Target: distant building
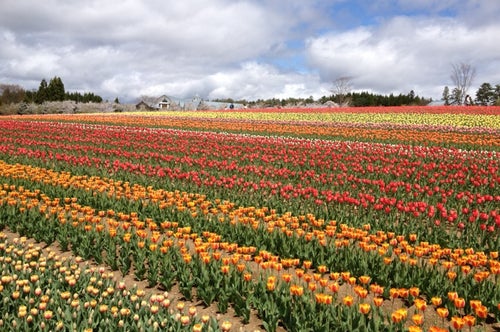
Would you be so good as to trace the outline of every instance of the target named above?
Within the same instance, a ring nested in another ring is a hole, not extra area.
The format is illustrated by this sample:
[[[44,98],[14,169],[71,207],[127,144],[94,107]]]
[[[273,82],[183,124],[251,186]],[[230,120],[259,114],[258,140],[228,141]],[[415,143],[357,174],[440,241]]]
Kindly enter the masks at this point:
[[[426,105],[429,106],[445,106],[445,102],[442,100],[434,100],[430,102]]]
[[[245,105],[237,103],[206,101],[198,96],[195,96],[190,99],[178,99],[164,95],[160,96],[160,97],[149,100],[141,100],[136,106],[136,110],[143,110],[147,111],[158,110],[184,110],[188,111],[201,110],[209,110],[232,109],[240,109],[245,108]]]
[[[136,110],[140,110],[145,111],[154,110],[154,108],[149,105],[149,104],[144,101],[140,101],[139,103],[135,105],[136,109]]]

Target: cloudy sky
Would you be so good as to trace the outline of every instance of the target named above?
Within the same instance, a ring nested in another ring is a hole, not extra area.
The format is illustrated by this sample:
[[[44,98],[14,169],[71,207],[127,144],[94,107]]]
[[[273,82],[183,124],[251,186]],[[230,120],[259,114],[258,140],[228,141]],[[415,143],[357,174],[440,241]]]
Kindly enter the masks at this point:
[[[336,78],[349,76],[354,90],[386,94],[407,93],[413,89],[418,95],[440,100],[444,85],[453,86],[450,77],[452,63],[471,63],[476,69],[473,92],[483,81],[500,85],[500,1],[494,0],[177,0],[0,0],[0,83],[18,84],[27,89],[37,89],[42,78],[61,77],[67,91],[91,91],[109,100],[136,101],[141,95],[156,96],[164,94],[182,98],[197,95],[207,99],[228,98],[248,100],[329,95]]]

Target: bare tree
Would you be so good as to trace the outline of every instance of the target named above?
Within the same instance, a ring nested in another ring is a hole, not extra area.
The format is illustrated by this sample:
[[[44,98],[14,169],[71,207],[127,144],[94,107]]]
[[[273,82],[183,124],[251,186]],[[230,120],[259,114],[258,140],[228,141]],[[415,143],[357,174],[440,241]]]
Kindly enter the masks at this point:
[[[0,105],[3,104],[7,104],[18,103],[22,102],[25,96],[25,91],[22,87],[18,85],[8,84],[0,84]]]
[[[344,76],[336,79],[333,83],[334,85],[331,91],[335,96],[336,102],[341,106],[348,106],[350,102],[350,101],[347,95],[351,92],[351,80],[352,78],[348,76]]]
[[[472,65],[468,63],[461,62],[459,63],[452,63],[452,72],[450,77],[452,81],[455,86],[454,90],[455,92],[454,98],[454,102],[460,105],[464,104],[467,96],[467,92],[471,85],[475,77],[476,71]]]

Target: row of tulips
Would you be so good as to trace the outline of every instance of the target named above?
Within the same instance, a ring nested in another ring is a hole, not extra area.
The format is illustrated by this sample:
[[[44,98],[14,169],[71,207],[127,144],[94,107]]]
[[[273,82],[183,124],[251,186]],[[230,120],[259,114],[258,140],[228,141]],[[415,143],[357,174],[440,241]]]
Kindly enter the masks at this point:
[[[14,117],[15,120],[30,120],[77,122],[100,124],[113,124],[130,126],[161,127],[229,132],[266,134],[321,138],[341,140],[354,140],[370,142],[376,141],[433,145],[478,147],[498,150],[500,143],[498,136],[498,129],[476,130],[465,130],[461,127],[457,127],[450,123],[446,123],[441,126],[423,126],[418,124],[406,126],[389,124],[376,125],[359,123],[355,124],[349,123],[327,123],[321,122],[305,123],[301,121],[290,122],[268,121],[252,121],[232,119],[224,119],[197,117],[184,118],[170,115],[157,116],[109,115],[92,115],[53,116],[47,115],[41,116],[37,115],[18,117]],[[472,128],[479,127],[485,122],[474,118]],[[486,118],[495,126],[497,115]],[[454,120],[457,117],[449,117]]]
[[[330,242],[337,248],[348,246],[350,241],[355,241],[364,251],[377,251],[384,255],[390,248],[398,254],[404,253],[403,260],[412,262],[425,257],[429,258],[433,266],[448,256],[449,261],[441,262],[448,270],[459,265],[465,274],[480,272],[474,269],[490,268],[493,275],[497,274],[497,251],[490,252],[491,262],[483,252],[478,252],[471,248],[461,249],[442,248],[438,245],[422,241],[417,241],[417,234],[410,234],[407,238],[390,232],[377,231],[370,234],[371,225],[364,225],[362,230],[342,224],[337,228],[337,222],[318,220],[312,214],[295,217],[289,214],[279,215],[267,209],[259,209],[244,207],[235,208],[234,204],[226,201],[223,205],[208,201],[198,195],[195,200],[183,197],[184,203],[175,202],[171,200],[176,194],[136,185],[130,188],[123,188],[122,183],[99,178],[77,177],[47,170],[19,165],[9,165],[4,163],[0,169],[0,175],[8,179],[24,180],[23,185],[29,185],[33,182],[48,186],[47,190],[57,195],[70,194],[75,200],[77,196],[82,201],[87,201],[90,205],[99,200],[100,208],[111,210],[115,205],[117,193],[129,190],[128,203],[121,208],[131,211],[142,206],[141,214],[157,218],[167,216],[162,209],[168,206],[175,206],[177,211],[169,216],[179,219],[187,219],[178,214],[185,210],[190,220],[198,215],[203,216],[203,224],[207,222],[206,218],[213,218],[219,222],[229,218],[231,225],[248,225],[248,231],[253,231],[259,228],[265,228],[267,232],[279,232],[288,237],[303,237],[308,243],[314,239],[324,246]],[[204,229],[195,224],[189,225],[201,233]],[[53,186],[64,186],[57,193]],[[109,205],[102,205],[105,201],[110,201]],[[221,218],[220,213],[228,215]],[[131,209],[127,209],[126,205],[131,205]],[[255,214],[259,218],[252,218]],[[85,189],[82,194],[81,189]],[[113,199],[109,200],[110,195]]]
[[[192,112],[164,112],[160,115],[178,118],[198,118],[236,121],[259,122],[280,122],[284,123],[305,122],[309,125],[315,124],[319,125],[323,125],[331,123],[355,126],[358,124],[366,124],[369,128],[380,127],[376,124],[382,124],[387,128],[392,128],[402,126],[406,129],[414,128],[429,129],[433,128],[440,129],[462,130],[469,131],[465,128],[477,128],[471,132],[482,132],[493,129],[492,133],[500,129],[500,124],[496,121],[496,117],[500,114],[492,115],[460,114],[462,115],[450,114],[408,113],[314,113],[290,112],[283,113],[275,112],[271,113],[251,112],[228,112],[208,111],[198,112],[194,111]],[[158,116],[158,112],[138,113],[134,115],[149,116]]]
[[[147,295],[144,290],[136,287],[128,288],[124,282],[116,282],[113,272],[108,272],[103,268],[91,267],[83,263],[81,258],[69,259],[60,256],[50,249],[46,250],[22,237],[10,241],[5,234],[0,232],[0,262],[2,269],[0,284],[0,330],[39,331],[121,331],[125,330],[144,331],[155,331],[167,329],[171,331],[229,331],[230,323],[226,321],[219,323],[213,318],[207,315],[198,315],[195,307],[189,307],[180,302],[174,307],[168,293],[155,293]]]
[[[368,327],[377,330],[400,330],[406,320],[407,309],[399,309],[391,313],[390,318],[393,324],[386,327],[385,320],[390,319],[377,309],[368,320],[366,316],[374,305],[376,309],[383,304],[383,288],[374,284],[369,284],[371,278],[364,276],[359,278],[359,285],[356,285],[357,278],[352,278],[348,272],[342,273],[342,279],[354,287],[354,292],[359,299],[358,306],[353,308],[354,298],[348,294],[341,301],[348,308],[332,306],[334,297],[339,288],[338,281],[340,274],[330,273],[329,277],[333,282],[327,286],[333,295],[325,293],[326,284],[322,283],[325,279],[315,274],[310,278],[296,270],[297,277],[304,279],[309,290],[313,291],[317,289],[310,280],[318,280],[323,289],[314,295],[315,301],[302,296],[304,287],[300,284],[289,284],[293,277],[283,273],[281,284],[273,274],[265,278],[260,277],[257,284],[249,283],[252,277],[251,273],[243,273],[246,265],[238,264],[239,258],[210,255],[200,247],[200,241],[195,241],[198,255],[193,257],[185,250],[181,250],[182,255],[170,255],[160,260],[154,258],[156,251],[154,233],[147,249],[148,255],[140,257],[145,237],[140,235],[140,229],[133,232],[121,232],[122,242],[119,249],[129,251],[134,258],[135,269],[140,269],[140,259],[147,259],[149,266],[149,274],[164,270],[156,265],[159,261],[166,262],[178,268],[177,276],[181,291],[190,300],[193,285],[198,285],[198,296],[207,304],[211,304],[210,300],[219,300],[219,309],[223,312],[227,309],[228,301],[232,302],[237,312],[245,318],[249,314],[250,306],[255,305],[264,320],[264,324],[267,330],[274,330],[279,320],[285,325],[292,328],[320,330],[326,326],[346,328],[350,330],[358,328]],[[412,320],[416,325],[411,325],[411,330],[419,330],[423,322],[423,314],[427,305],[426,301],[419,297],[419,288],[391,289],[390,295],[393,300],[398,297],[406,299],[409,295],[411,300],[421,313],[412,314]],[[460,324],[455,320],[468,321],[470,326],[475,324],[476,316],[464,315],[453,315],[452,323],[458,331]],[[476,315],[484,320],[487,316],[488,310],[479,300],[471,301],[471,306],[475,305]],[[448,293],[448,298],[453,302],[456,309],[463,309],[466,301],[455,293]],[[314,325],[307,323],[306,317],[319,310],[320,319],[314,321]],[[177,239],[190,238],[188,229],[184,228],[177,232]],[[439,307],[437,312],[444,320],[449,314],[449,310],[444,307]],[[371,304],[365,301],[368,294],[368,287],[376,296]],[[171,253],[172,242],[164,249],[158,250],[163,254]],[[93,230],[84,226],[86,236],[97,239],[89,233]],[[440,298],[433,298],[433,304],[437,306],[442,304]],[[132,252],[128,246],[129,243],[134,243],[137,241]],[[318,271],[326,272],[326,266],[318,267]],[[57,233],[57,229],[48,230],[45,224],[44,230]],[[76,248],[78,239],[70,244]],[[156,240],[165,244],[158,235]],[[46,199],[50,207],[56,206]],[[123,251],[118,259],[123,261]],[[300,308],[300,313],[294,312],[295,308]],[[77,228],[78,222],[74,222],[73,227]],[[12,226],[23,226],[12,222]],[[34,196],[30,193],[26,192],[30,198]],[[51,223],[58,224],[56,220],[52,220]],[[60,214],[55,213],[58,217],[60,222]],[[92,217],[90,224],[95,223]],[[231,268],[231,262],[236,268]],[[306,268],[312,265],[304,264]],[[9,206],[13,206],[10,199]],[[20,197],[15,194],[11,197]],[[183,244],[180,248],[186,248]]]
[[[316,286],[311,286],[311,279],[308,280],[308,285],[311,289],[312,288],[316,289]],[[318,278],[318,281],[321,286],[323,289],[325,286],[326,285],[321,285],[322,284],[321,279],[322,281],[322,278]],[[266,255],[268,260],[272,256],[268,254],[263,254],[262,256],[266,257]],[[130,268],[130,262],[126,263],[123,265],[129,268]],[[85,239],[81,238],[77,240],[76,243],[79,243]],[[135,261],[140,261],[144,259],[142,258],[137,259],[136,257]],[[136,247],[134,251],[142,252],[141,251]],[[477,280],[481,281],[481,279],[477,279],[477,277],[475,277],[474,280],[479,281]],[[470,254],[472,254],[473,253],[469,250],[466,251]],[[457,252],[455,253],[457,257],[459,256],[459,252]],[[494,263],[495,262],[494,258],[490,263]],[[492,298],[491,295],[486,295],[486,297],[488,297]],[[19,172],[13,172],[13,174],[19,174]],[[102,181],[97,181],[101,183],[101,187],[103,185]],[[38,231],[36,230],[30,230],[36,233]],[[409,251],[409,247],[405,247],[408,248],[405,250]],[[347,275],[343,275],[344,280],[346,278],[345,276]],[[495,292],[497,291],[493,290],[493,294],[495,294]],[[348,254],[352,256],[352,252]],[[364,236],[368,235],[365,232]],[[499,266],[497,265],[492,265],[497,267]],[[62,184],[62,181],[58,181]],[[444,250],[444,252],[447,252],[447,250]],[[449,273],[448,273],[448,275],[453,275]],[[126,220],[127,218],[122,217]],[[404,240],[400,239],[401,242]],[[285,261],[286,260],[283,260],[283,264]],[[451,255],[451,250],[449,252]],[[260,264],[263,266],[266,266],[262,264]],[[55,233],[53,232],[48,232],[51,233]],[[110,260],[113,261],[114,261],[114,259]],[[37,172],[35,173],[39,173],[41,172]],[[130,196],[134,196],[136,195],[132,195]],[[455,278],[451,278],[449,279],[453,279]],[[72,180],[71,183],[72,181],[74,185],[74,183]],[[185,235],[185,234],[183,235],[184,237]],[[13,226],[15,227],[14,224]],[[128,271],[123,271],[126,272]],[[190,205],[189,203],[188,205]],[[182,235],[182,233],[180,234]],[[267,266],[266,268],[268,268]],[[349,279],[348,277],[347,279]],[[188,296],[187,294],[186,296]],[[352,230],[351,231],[352,233]],[[158,242],[158,239],[157,240]],[[403,243],[404,245],[404,242]],[[498,264],[498,261],[497,262]]]
[[[453,242],[487,249],[500,246],[498,233],[500,218],[497,207],[500,196],[495,194],[500,179],[497,154],[430,148],[412,148],[401,146],[346,144],[257,138],[172,131],[141,130],[106,127],[89,128],[64,125],[49,125],[54,131],[46,126],[28,124],[25,129],[33,131],[33,135],[45,130],[58,140],[52,141],[42,136],[37,139],[7,137],[9,126],[6,127],[2,150],[6,159],[42,165],[57,165],[61,169],[70,167],[76,174],[84,167],[100,175],[113,174],[147,185],[154,182],[167,188],[198,192],[200,187],[211,197],[223,195],[235,202],[243,202],[247,205],[257,205],[264,200],[281,212],[290,211],[297,213],[310,212],[325,219],[333,217],[359,225],[370,222],[375,227],[399,232],[414,232],[433,241]],[[209,150],[212,157],[194,157]],[[72,139],[74,143],[58,143],[64,138]],[[110,148],[93,148],[90,143],[106,146]],[[25,131],[18,130],[19,134],[28,136]],[[151,145],[144,140],[159,142]],[[435,163],[436,158],[440,158],[442,163]]]
[[[292,113],[313,114],[324,114],[322,113],[332,114],[345,113],[356,114],[360,113],[364,114],[368,113],[369,114],[455,114],[453,115],[469,114],[500,115],[500,107],[496,106],[479,106],[467,107],[454,105],[450,106],[435,106],[431,107],[425,106],[416,106],[397,106],[393,107],[389,106],[377,107],[352,107],[330,108],[283,108],[277,109],[273,108],[255,109],[235,109],[230,111],[230,113],[236,112],[241,113]],[[228,112],[227,109],[224,113]]]

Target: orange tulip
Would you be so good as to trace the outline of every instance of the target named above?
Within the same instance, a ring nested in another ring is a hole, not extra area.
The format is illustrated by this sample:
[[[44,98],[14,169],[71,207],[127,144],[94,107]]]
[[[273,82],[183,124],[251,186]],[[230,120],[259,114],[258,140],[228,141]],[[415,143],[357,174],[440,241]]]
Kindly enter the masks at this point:
[[[400,288],[398,291],[398,293],[399,297],[403,298],[407,298],[409,294],[409,293],[408,289],[404,288]]]
[[[481,300],[470,300],[470,302],[469,302],[472,309],[474,309],[474,310],[481,306],[482,304]]]
[[[365,285],[369,283],[371,279],[371,277],[364,275],[359,277],[359,280],[361,284]]]
[[[461,330],[465,324],[463,318],[457,316],[453,316],[451,319],[451,324],[455,330]]]
[[[288,273],[286,273],[282,275],[282,280],[286,282],[287,283],[289,283],[291,281],[292,277],[292,275]]]
[[[203,263],[206,264],[210,263],[211,258],[210,254],[203,254],[201,257]]]
[[[457,298],[458,298],[458,293],[456,292],[448,292],[448,298],[451,302],[452,301]]]
[[[350,272],[341,272],[341,276],[344,281],[348,281],[350,277]]]
[[[381,297],[378,296],[373,298],[373,302],[376,307],[380,307],[383,303],[384,299]]]
[[[274,290],[276,286],[275,281],[275,277],[273,276],[269,276],[267,280],[266,287],[268,291],[274,291]]]
[[[332,304],[333,302],[333,296],[329,295],[330,294],[326,294],[324,295],[325,299],[325,304]]]
[[[237,264],[236,267],[238,271],[239,273],[240,271],[240,273],[244,271],[246,267],[245,264]]]
[[[473,316],[471,315],[467,315],[463,317],[463,319],[466,325],[470,327],[474,326],[476,322],[476,318]]]
[[[354,300],[351,295],[350,297],[349,295],[343,298],[343,302],[346,306],[350,306],[349,307],[353,305],[354,301]]]
[[[409,290],[410,295],[414,297],[418,297],[420,293],[420,291],[418,287],[411,287]]]
[[[453,271],[448,271],[447,274],[448,279],[452,281],[457,277],[457,273]]]
[[[461,269],[462,273],[467,274],[471,271],[471,267],[468,265],[465,265],[461,266]]]
[[[475,309],[476,316],[483,319],[486,319],[488,315],[488,308],[486,306],[482,305]]]
[[[125,233],[123,237],[123,240],[127,243],[129,243],[131,239],[131,233]]]
[[[361,298],[366,298],[368,294],[368,290],[360,286],[359,287],[355,287],[355,293]]]
[[[394,299],[398,297],[399,295],[399,290],[396,288],[391,288],[389,292],[391,298]]]
[[[396,311],[399,311],[404,321],[407,317],[407,309],[405,308],[401,308]]]
[[[364,314],[365,315],[369,313],[371,308],[370,304],[366,303],[363,303],[359,304],[359,309],[360,313]]]
[[[417,298],[417,299],[414,300],[415,307],[420,311],[425,311],[427,307],[427,302],[425,300]]]
[[[420,314],[415,314],[412,316],[412,320],[414,324],[418,325],[422,325],[424,320],[424,316]]]
[[[302,296],[303,294],[303,287],[301,286],[295,285],[291,285],[290,288],[291,295],[296,296]]]
[[[436,309],[437,313],[440,317],[444,319],[444,318],[448,317],[449,313],[448,309],[444,307],[440,307]]]
[[[431,300],[432,304],[437,307],[441,305],[442,303],[442,299],[439,297],[432,297]]]
[[[317,270],[318,272],[323,274],[326,273],[328,269],[327,268],[325,265],[321,265],[317,267]]]
[[[333,297],[330,295],[321,293],[317,293],[316,295],[315,293],[315,298],[317,303],[322,304],[332,304],[333,302]]]
[[[454,304],[457,309],[460,309],[465,307],[465,299],[460,297],[454,299]]]
[[[332,272],[332,274],[331,272],[329,276],[330,278],[330,279],[335,281],[339,279],[340,274],[337,272]]]
[[[230,266],[228,265],[222,265],[221,268],[221,272],[224,274],[229,274],[230,270]]]
[[[340,287],[338,283],[336,282],[332,282],[334,283],[330,283],[328,286],[331,292],[332,291],[333,293],[337,293]]]
[[[391,319],[393,323],[400,323],[404,318],[403,313],[399,310],[395,310],[391,315]]]

